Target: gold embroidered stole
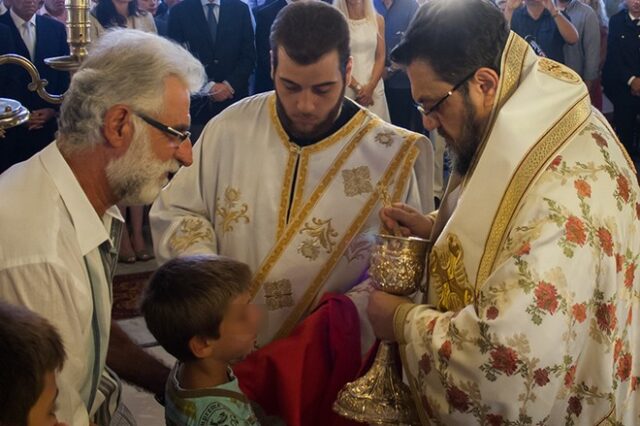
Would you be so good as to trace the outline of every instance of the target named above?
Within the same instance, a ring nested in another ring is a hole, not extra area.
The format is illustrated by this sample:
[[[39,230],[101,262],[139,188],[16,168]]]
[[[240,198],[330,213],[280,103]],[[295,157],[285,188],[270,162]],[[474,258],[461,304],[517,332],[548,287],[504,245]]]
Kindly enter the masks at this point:
[[[449,218],[438,218],[441,229],[429,257],[428,273],[429,283],[427,300],[441,310],[458,310],[473,302],[495,266],[495,262],[518,206],[528,190],[555,155],[587,121],[590,115],[590,100],[585,87],[578,76],[565,66],[535,55],[523,39],[511,32],[503,55],[501,77],[496,100],[484,137],[467,177],[457,189],[459,196],[455,202],[455,209]],[[538,100],[542,95],[546,101]]]
[[[340,259],[349,244],[378,204],[381,197],[392,184],[395,189],[392,197],[397,199],[411,176],[410,171],[419,151],[414,145],[419,135],[395,129],[371,114],[361,111],[362,117],[355,117],[359,126],[352,130],[349,138],[314,190],[306,200],[302,199],[302,181],[307,173],[301,169],[307,165],[308,157],[300,156],[299,175],[288,224],[280,224],[279,238],[255,274],[251,288],[253,299],[256,303],[264,302],[269,313],[267,332],[261,334],[259,343],[264,344],[276,338],[286,336],[312,307],[325,282]],[[289,200],[290,180],[285,180],[283,199]],[[373,156],[377,161],[371,161],[373,151],[377,153]]]

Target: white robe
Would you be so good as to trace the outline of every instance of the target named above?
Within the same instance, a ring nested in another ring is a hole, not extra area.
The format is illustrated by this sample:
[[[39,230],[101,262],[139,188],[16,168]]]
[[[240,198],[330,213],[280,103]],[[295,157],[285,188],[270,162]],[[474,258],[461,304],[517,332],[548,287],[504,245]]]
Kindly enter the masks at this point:
[[[388,192],[398,199],[420,209],[433,207],[433,161],[431,145],[425,137],[393,126],[362,110],[333,135],[313,145],[301,148],[289,141],[275,110],[275,96],[273,92],[242,100],[208,123],[194,149],[194,165],[181,170],[163,191],[151,210],[150,217],[156,255],[160,263],[182,254],[217,253],[246,262],[254,272],[254,303],[265,304],[269,314],[258,339],[262,345],[276,336],[283,336],[313,307],[325,292],[346,293],[361,281],[368,264],[371,236],[381,230],[378,215],[380,203],[376,196],[375,169],[389,164],[395,151],[399,161],[390,172]],[[360,310],[364,312],[368,291],[353,291],[353,299]],[[371,331],[363,313],[361,320],[364,348],[372,341]],[[365,200],[374,201],[356,217],[352,208]],[[303,282],[306,274],[319,276],[314,285]],[[288,249],[284,261],[277,262],[272,256]],[[333,260],[314,265],[316,257],[333,256]],[[295,218],[300,218],[300,230],[293,229]],[[265,282],[274,287],[273,291],[262,287]]]
[[[535,55],[523,39],[511,33],[503,58],[500,86],[489,129],[477,163],[457,189],[448,188],[432,237],[437,237],[429,259],[429,287],[425,305],[402,304],[394,317],[394,329],[423,424],[463,425],[474,424],[505,424],[594,425],[605,419],[623,425],[640,424],[639,363],[640,282],[637,265],[640,254],[640,190],[633,165],[603,117],[590,106],[588,91],[577,75],[565,66]]]

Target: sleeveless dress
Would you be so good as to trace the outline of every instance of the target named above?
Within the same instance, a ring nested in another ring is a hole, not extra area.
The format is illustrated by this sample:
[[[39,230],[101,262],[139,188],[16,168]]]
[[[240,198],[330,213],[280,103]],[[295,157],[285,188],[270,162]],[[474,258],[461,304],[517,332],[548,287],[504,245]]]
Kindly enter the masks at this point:
[[[350,46],[353,59],[353,76],[360,84],[365,85],[370,79],[375,61],[375,53],[377,45],[378,29],[376,22],[372,22],[366,19],[355,20],[349,19],[350,39]],[[380,79],[373,93],[373,105],[366,107],[385,121],[390,122],[388,108],[384,91],[383,81]],[[351,88],[347,88],[346,95],[355,100],[357,95]]]

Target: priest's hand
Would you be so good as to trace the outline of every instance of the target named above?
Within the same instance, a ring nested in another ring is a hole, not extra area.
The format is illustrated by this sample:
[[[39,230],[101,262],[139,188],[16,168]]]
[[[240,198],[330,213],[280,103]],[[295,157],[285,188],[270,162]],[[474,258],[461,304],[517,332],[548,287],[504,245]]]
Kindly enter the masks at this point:
[[[395,341],[393,320],[396,309],[402,304],[412,302],[409,298],[392,295],[381,291],[375,290],[370,295],[367,309],[367,313],[375,334],[379,339],[390,341]]]
[[[380,210],[379,215],[380,219],[385,227],[395,234],[399,234],[405,237],[414,236],[426,239],[430,237],[433,224],[433,220],[425,216],[420,212],[404,203],[395,203],[390,207],[384,207]]]

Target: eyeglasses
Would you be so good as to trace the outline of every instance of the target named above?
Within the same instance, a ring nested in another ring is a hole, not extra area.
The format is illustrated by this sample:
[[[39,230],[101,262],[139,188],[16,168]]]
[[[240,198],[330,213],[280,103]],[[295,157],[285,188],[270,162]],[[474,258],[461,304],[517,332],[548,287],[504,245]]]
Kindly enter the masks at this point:
[[[157,129],[178,139],[180,143],[187,139],[191,137],[191,132],[187,131],[180,131],[157,121],[144,114],[134,111],[134,115],[135,114],[148,124],[153,127]]]
[[[415,103],[415,106],[420,113],[424,116],[428,116],[428,115],[433,113],[458,89],[468,80],[475,75],[476,70],[475,70],[458,83],[440,99],[430,108],[426,110],[420,103]]]

